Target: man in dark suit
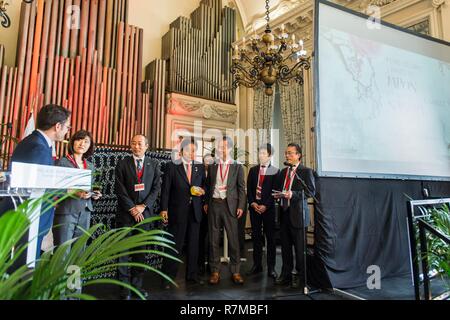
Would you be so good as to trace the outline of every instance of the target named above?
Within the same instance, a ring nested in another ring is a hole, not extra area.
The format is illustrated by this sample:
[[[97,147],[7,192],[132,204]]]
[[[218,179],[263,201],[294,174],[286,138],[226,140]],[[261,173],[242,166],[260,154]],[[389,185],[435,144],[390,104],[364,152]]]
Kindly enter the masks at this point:
[[[55,165],[52,152],[53,148],[53,143],[57,141],[63,141],[70,128],[70,118],[71,112],[61,106],[55,105],[45,105],[39,112],[36,119],[36,125],[37,129],[33,133],[26,137],[18,144],[13,153],[11,159],[11,163],[15,162],[51,166]],[[51,229],[53,223],[54,213],[54,208],[42,207],[40,216],[37,243],[36,259],[40,259],[41,247],[43,239]],[[13,206],[9,199],[3,199],[2,212],[13,209]]]
[[[132,138],[131,145],[132,156],[127,157],[118,163],[115,172],[116,176],[115,185],[115,190],[118,200],[118,209],[116,217],[116,221],[117,227],[131,227],[150,217],[154,212],[154,205],[160,191],[161,183],[161,173],[159,163],[145,156],[148,146],[148,141],[146,137],[142,135],[137,135]],[[143,283],[143,275],[144,271],[140,268],[136,268],[118,267],[119,280],[128,283],[141,290]],[[134,262],[141,263],[145,263],[145,254],[137,254],[130,256],[126,256],[119,259],[120,262],[128,262],[129,258]],[[127,289],[122,289],[121,294],[121,299],[131,299],[130,291]],[[149,230],[149,225],[143,225],[142,228]],[[145,291],[143,294],[148,295]]]
[[[223,227],[227,234],[229,248],[230,262],[230,267],[232,275],[232,281],[236,284],[243,284],[244,281],[240,273],[240,252],[238,236],[238,220],[243,216],[246,203],[244,172],[242,165],[234,161],[231,154],[233,150],[233,140],[229,137],[225,137],[218,142],[217,151],[217,156],[220,158],[212,165],[209,168],[206,186],[207,186],[207,194],[205,199],[208,216],[210,244],[211,248],[210,253],[210,258],[211,276],[208,282],[212,285],[218,284],[220,280],[220,244],[221,228]]]
[[[306,246],[306,229],[309,224],[309,211],[307,203],[307,198],[315,195],[315,183],[313,170],[300,164],[302,157],[301,147],[296,143],[289,144],[285,153],[286,159],[286,164],[290,165],[281,171],[277,180],[277,190],[282,192],[274,197],[281,199],[281,213],[280,217],[281,227],[282,259],[283,265],[280,277],[276,280],[276,284],[283,285],[291,283],[292,288],[305,287],[304,271],[305,272],[304,246]],[[294,261],[292,249],[294,247],[295,257],[295,270],[294,267]],[[302,181],[303,181],[307,188],[303,186]]]
[[[264,240],[262,230],[263,228],[266,239],[267,265],[268,275],[273,278],[278,278],[275,269],[276,252],[275,235],[275,205],[272,191],[276,188],[275,184],[279,170],[271,164],[271,159],[273,152],[273,147],[269,144],[264,144],[258,150],[258,154],[260,165],[251,168],[248,175],[247,184],[247,196],[249,207],[252,229],[253,251],[253,266],[247,275],[257,274],[263,272],[262,263],[262,249]]]
[[[195,161],[197,146],[197,141],[187,138],[182,141],[180,148],[180,156],[179,160],[167,163],[163,181],[161,197],[161,215],[165,223],[168,224],[168,232],[174,236],[175,247],[178,252],[179,259],[187,237],[186,272],[186,280],[191,283],[195,283],[203,285],[204,283],[198,276],[198,257],[200,224],[202,219],[202,198],[205,193],[204,189],[205,179],[205,172],[204,165]],[[171,278],[175,280],[178,269],[178,263],[165,257],[163,265],[162,271]],[[169,290],[170,284],[164,280],[164,287]]]

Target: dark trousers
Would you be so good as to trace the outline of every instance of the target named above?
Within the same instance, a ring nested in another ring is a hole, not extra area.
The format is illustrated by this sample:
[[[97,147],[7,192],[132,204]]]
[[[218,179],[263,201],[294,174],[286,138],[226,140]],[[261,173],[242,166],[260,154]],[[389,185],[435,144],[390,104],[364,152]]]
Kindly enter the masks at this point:
[[[204,267],[206,262],[210,261],[209,260],[209,248],[208,225],[208,215],[204,214],[202,217],[202,220],[200,224],[199,239],[198,263],[199,268],[200,267]]]
[[[276,256],[275,229],[275,212],[273,208],[267,210],[263,215],[259,214],[252,208],[250,208],[250,216],[252,228],[253,254],[253,262],[254,266],[262,267],[262,255],[264,240],[263,233],[265,237],[267,242],[266,247],[267,259],[267,263],[268,269],[272,270],[275,266]]]
[[[243,259],[245,256],[245,230],[247,218],[247,213],[245,210],[244,213],[242,217],[238,220],[238,237],[239,243],[240,255]]]
[[[118,280],[131,285],[138,289],[143,290],[143,278],[145,269],[136,267],[132,267],[120,266],[118,269]],[[128,263],[128,262],[144,264],[146,263],[146,253],[140,253],[138,254],[128,255],[120,257],[118,260],[119,263]],[[132,221],[132,217],[127,213],[121,213],[116,222],[116,226],[119,228],[126,227],[132,227],[138,223]],[[148,224],[140,226],[140,229],[149,230],[150,226]],[[144,218],[146,219],[150,217],[148,210],[144,211]],[[141,247],[132,249],[132,251],[146,250],[146,247]],[[129,293],[129,289],[121,288],[122,292]],[[129,234],[134,235],[141,233],[137,231],[134,231]]]
[[[168,232],[174,236],[175,248],[178,252],[178,255],[172,251],[166,252],[171,255],[181,259],[183,247],[187,238],[186,267],[186,278],[191,279],[196,278],[198,273],[198,255],[199,239],[200,223],[195,220],[192,204],[188,209],[188,221],[184,223],[169,224]],[[173,261],[172,259],[164,258],[162,270],[164,273],[173,279],[175,279],[179,268],[179,262]]]
[[[230,269],[232,274],[240,273],[240,252],[238,236],[238,220],[236,214],[231,214],[226,200],[217,200],[213,199],[208,210],[209,234],[211,250],[210,251],[210,262],[211,272],[220,272],[220,263],[221,253],[220,246],[221,228],[223,227],[227,233],[229,254],[230,258]]]
[[[297,274],[302,284],[305,284],[304,273],[304,242],[305,228],[297,228],[292,226],[289,215],[293,214],[290,209],[281,211],[281,227],[280,231],[281,235],[282,255],[282,260],[283,264],[282,269],[282,276],[287,277],[291,277],[292,274]],[[295,255],[295,270],[294,267],[294,261],[293,252]]]

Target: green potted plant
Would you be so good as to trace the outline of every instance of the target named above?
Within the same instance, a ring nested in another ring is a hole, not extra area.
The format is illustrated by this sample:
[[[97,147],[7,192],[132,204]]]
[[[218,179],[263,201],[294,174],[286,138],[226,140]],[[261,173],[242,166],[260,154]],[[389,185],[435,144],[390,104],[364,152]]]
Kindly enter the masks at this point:
[[[30,225],[28,214],[41,201],[45,204],[53,206],[66,198],[62,197],[54,201],[54,195],[47,195],[41,199],[25,202],[14,211],[10,211],[0,216],[0,300],[47,300],[74,299],[90,300],[96,297],[77,291],[71,291],[70,284],[77,277],[83,288],[96,285],[111,284],[128,288],[143,300],[144,296],[135,288],[125,283],[109,278],[100,278],[103,274],[113,271],[119,266],[139,267],[158,274],[176,285],[174,281],[157,269],[145,264],[131,263],[120,264],[116,260],[122,256],[140,252],[155,254],[181,262],[180,260],[159,249],[164,248],[175,251],[173,247],[174,242],[168,239],[169,234],[162,230],[145,231],[141,227],[145,224],[154,222],[161,219],[156,217],[145,220],[134,227],[106,230],[104,225],[95,225],[88,230],[84,230],[84,235],[57,247],[54,251],[45,253],[37,263],[35,269],[30,269],[26,264],[12,270],[21,255],[26,252],[29,243],[21,244],[20,240],[26,235]],[[93,240],[92,235],[100,229],[104,232]]]

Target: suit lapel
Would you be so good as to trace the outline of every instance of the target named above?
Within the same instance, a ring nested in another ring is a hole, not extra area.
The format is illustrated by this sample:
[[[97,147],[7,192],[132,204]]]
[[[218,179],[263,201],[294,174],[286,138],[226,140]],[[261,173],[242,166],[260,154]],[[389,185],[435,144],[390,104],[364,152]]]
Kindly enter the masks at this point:
[[[179,173],[183,178],[185,182],[189,185],[190,185],[186,172],[185,167],[184,169],[184,164],[182,161],[181,164],[177,165],[177,169]],[[192,176],[191,177],[192,179]]]
[[[128,160],[128,166],[127,166],[131,177],[132,177],[134,184],[137,184],[137,176],[136,167],[135,165],[133,156],[130,156]]]
[[[211,187],[214,188],[214,185],[215,187],[217,181],[217,177],[219,165],[217,164],[213,164],[211,168],[211,173],[212,175],[210,179],[211,183]]]
[[[230,190],[232,185],[232,182],[236,180],[234,178],[236,171],[237,173],[237,167],[234,162],[231,165],[230,163],[229,169],[227,183],[227,189]]]

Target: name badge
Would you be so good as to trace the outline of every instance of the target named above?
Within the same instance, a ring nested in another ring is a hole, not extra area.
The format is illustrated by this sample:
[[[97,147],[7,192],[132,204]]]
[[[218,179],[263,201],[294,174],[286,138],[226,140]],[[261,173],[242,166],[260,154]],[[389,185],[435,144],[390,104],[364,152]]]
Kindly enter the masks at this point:
[[[145,184],[136,184],[135,187],[135,192],[145,191]]]

